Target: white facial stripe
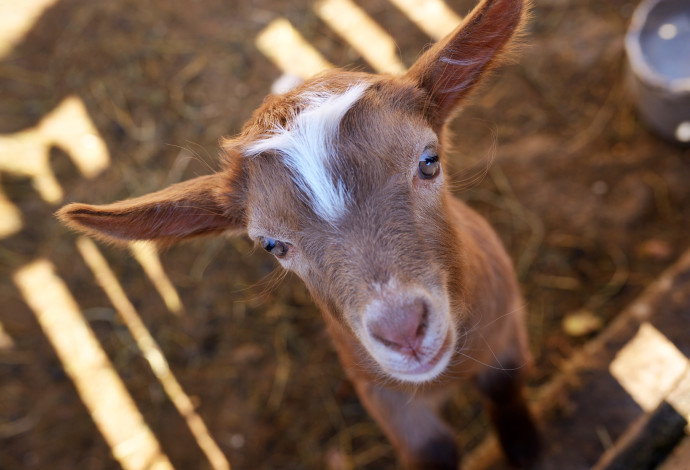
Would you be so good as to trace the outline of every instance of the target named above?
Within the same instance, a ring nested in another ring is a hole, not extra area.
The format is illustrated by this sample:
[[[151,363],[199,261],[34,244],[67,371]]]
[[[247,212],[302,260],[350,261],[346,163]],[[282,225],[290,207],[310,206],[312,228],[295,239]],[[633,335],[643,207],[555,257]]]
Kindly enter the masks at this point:
[[[315,213],[324,220],[334,221],[344,212],[348,196],[341,178],[328,172],[328,161],[336,158],[334,144],[340,122],[345,114],[362,95],[369,84],[359,83],[347,89],[344,93],[337,95],[327,92],[314,92],[304,96],[308,103],[304,110],[294,117],[288,128],[279,127],[272,130],[270,137],[257,141],[245,150],[245,155],[252,156],[271,150],[280,152],[284,157],[285,163],[290,170],[293,180],[307,197]]]

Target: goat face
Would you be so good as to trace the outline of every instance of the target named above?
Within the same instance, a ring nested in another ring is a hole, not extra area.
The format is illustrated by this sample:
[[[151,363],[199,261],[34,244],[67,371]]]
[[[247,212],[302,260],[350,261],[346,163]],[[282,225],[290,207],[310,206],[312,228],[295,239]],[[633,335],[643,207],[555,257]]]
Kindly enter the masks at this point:
[[[401,381],[424,382],[441,374],[451,358],[456,339],[453,316],[459,315],[460,293],[450,294],[447,280],[454,278],[459,248],[445,209],[446,191],[439,139],[424,116],[425,98],[419,89],[400,81],[339,72],[314,79],[285,96],[274,98],[255,114],[240,138],[225,143],[227,151],[241,153],[247,167],[248,181],[247,220],[249,236],[277,258],[281,265],[299,275],[327,314],[353,334],[362,346],[360,361],[374,364],[374,370]]]

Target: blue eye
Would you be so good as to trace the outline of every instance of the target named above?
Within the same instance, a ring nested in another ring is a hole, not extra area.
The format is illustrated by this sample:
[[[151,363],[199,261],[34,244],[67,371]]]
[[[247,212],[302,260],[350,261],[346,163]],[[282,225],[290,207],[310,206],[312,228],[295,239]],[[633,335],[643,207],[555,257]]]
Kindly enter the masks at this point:
[[[431,149],[425,149],[420,158],[419,165],[419,174],[420,178],[425,179],[432,179],[436,177],[440,172],[440,160],[438,154],[435,150]]]
[[[288,244],[278,240],[272,238],[266,237],[261,237],[260,242],[263,248],[268,252],[272,254],[277,257],[282,258],[287,254],[288,250]]]

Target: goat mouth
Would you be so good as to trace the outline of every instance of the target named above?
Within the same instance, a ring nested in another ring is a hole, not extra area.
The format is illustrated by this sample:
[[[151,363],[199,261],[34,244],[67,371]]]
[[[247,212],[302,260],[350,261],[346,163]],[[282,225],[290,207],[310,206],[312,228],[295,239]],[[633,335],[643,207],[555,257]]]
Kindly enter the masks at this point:
[[[445,370],[452,355],[453,333],[450,329],[446,335],[441,346],[438,350],[430,359],[421,361],[417,364],[403,370],[389,370],[389,374],[402,381],[420,383],[430,381],[437,377]]]

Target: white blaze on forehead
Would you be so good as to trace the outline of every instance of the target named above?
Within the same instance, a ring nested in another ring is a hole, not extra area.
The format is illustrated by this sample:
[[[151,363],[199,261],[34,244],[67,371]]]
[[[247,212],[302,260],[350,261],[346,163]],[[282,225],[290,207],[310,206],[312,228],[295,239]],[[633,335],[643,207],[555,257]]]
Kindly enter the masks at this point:
[[[246,148],[245,155],[254,156],[266,151],[276,151],[281,154],[294,182],[307,197],[315,213],[324,220],[334,221],[344,212],[348,196],[342,179],[330,171],[328,162],[337,158],[335,144],[341,119],[362,95],[369,85],[364,83],[357,83],[341,94],[324,91],[311,92],[304,95],[307,104],[302,111],[295,115],[286,127],[277,127],[271,130],[269,137],[256,142]]]

